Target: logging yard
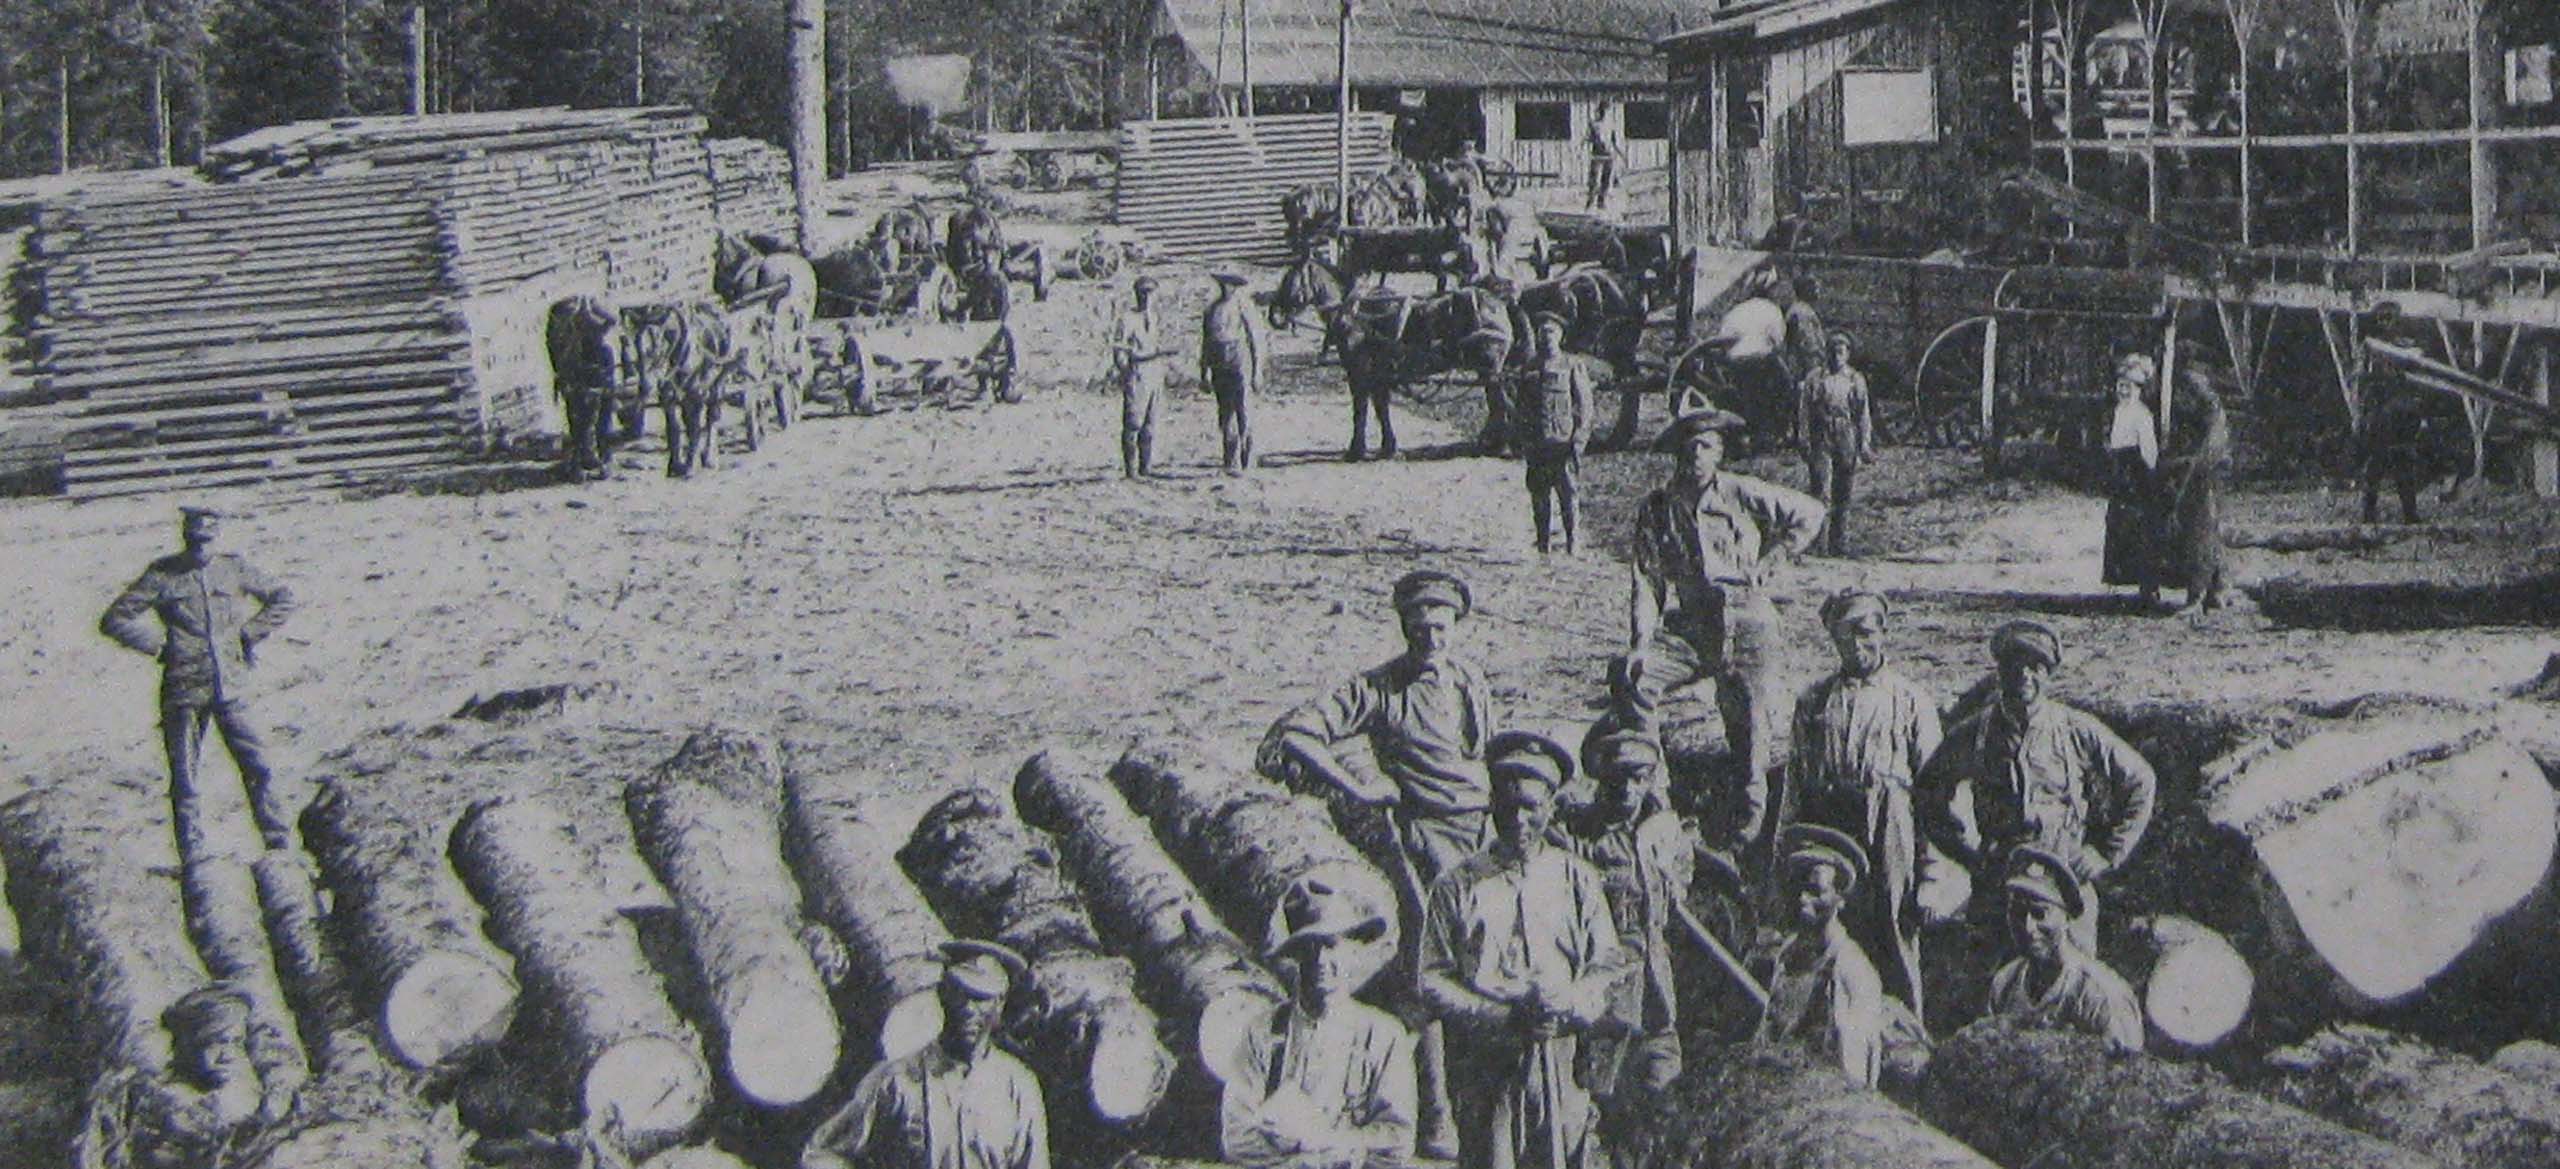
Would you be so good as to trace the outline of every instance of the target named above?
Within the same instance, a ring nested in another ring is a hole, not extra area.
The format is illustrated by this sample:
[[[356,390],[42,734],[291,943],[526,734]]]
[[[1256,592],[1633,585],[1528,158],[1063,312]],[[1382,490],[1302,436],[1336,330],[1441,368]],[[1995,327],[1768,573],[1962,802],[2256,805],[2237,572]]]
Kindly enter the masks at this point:
[[[1136,269],[1014,304],[1021,403],[812,416],[690,480],[659,478],[655,429],[601,482],[562,483],[548,462],[490,460],[360,489],[220,488],[199,494],[233,510],[225,542],[294,588],[302,611],[259,655],[257,691],[281,774],[323,793],[302,825],[310,862],[179,867],[170,839],[152,666],[95,635],[99,608],[174,537],[168,498],[1,502],[0,733],[0,849],[14,930],[0,1025],[0,1164],[58,1165],[91,1074],[153,1059],[159,1010],[208,975],[242,981],[292,1050],[253,1054],[309,1069],[305,1113],[262,1165],[460,1165],[504,1134],[557,1133],[608,1111],[635,1162],[780,1167],[883,1050],[907,1051],[934,1029],[938,941],[999,938],[1031,961],[1040,1005],[1007,1034],[1044,1083],[1059,1162],[1082,1169],[1213,1159],[1216,1101],[1195,1038],[1224,1005],[1281,993],[1260,955],[1282,889],[1310,873],[1392,904],[1386,879],[1322,812],[1252,772],[1252,749],[1275,716],[1399,651],[1388,586],[1416,567],[1464,576],[1478,602],[1460,643],[1493,682],[1502,723],[1580,732],[1601,707],[1606,659],[1622,647],[1632,510],[1668,461],[1636,450],[1589,457],[1581,557],[1534,553],[1515,462],[1466,454],[1471,391],[1431,395],[1408,414],[1404,458],[1346,464],[1343,376],[1307,331],[1280,335],[1274,385],[1254,406],[1262,469],[1218,475],[1215,407],[1177,358],[1152,482],[1122,479],[1104,335]],[[2529,496],[2480,491],[2407,528],[2355,525],[2352,493],[2319,473],[2248,467],[2228,503],[2238,605],[2194,619],[2151,619],[2098,587],[2102,501],[2057,473],[1991,477],[1954,451],[1891,447],[1866,474],[1846,556],[1807,559],[1780,580],[1781,676],[1791,694],[1829,670],[1817,600],[1853,584],[1891,597],[1896,665],[1947,702],[1985,675],[1987,633],[2021,614],[2051,624],[2069,650],[2057,684],[2159,766],[2162,811],[2110,896],[2101,949],[2144,993],[2156,1030],[2144,1057],[2112,1059],[2083,1039],[1983,1027],[1943,1036],[1928,1075],[1885,1096],[1849,1092],[1794,1054],[1722,1048],[1703,1026],[1642,1164],[1711,1167],[2551,1166],[2560,1149],[2560,1008],[2552,788],[2560,761],[2560,514]],[[829,228],[850,239],[892,204],[958,195],[948,172],[916,165],[836,183]],[[1212,288],[1205,266],[1149,263],[1185,347]],[[1711,695],[1687,693],[1668,710],[1674,763],[1720,751]],[[433,356],[427,386],[465,360],[436,322],[386,322]],[[1097,200],[1072,190],[1023,211],[1079,230],[1099,223]],[[1929,935],[1933,978],[1969,976],[1954,932]],[[2237,950],[2244,974],[2183,940],[2190,925]],[[1802,486],[1795,460],[1764,456],[1744,471]]]

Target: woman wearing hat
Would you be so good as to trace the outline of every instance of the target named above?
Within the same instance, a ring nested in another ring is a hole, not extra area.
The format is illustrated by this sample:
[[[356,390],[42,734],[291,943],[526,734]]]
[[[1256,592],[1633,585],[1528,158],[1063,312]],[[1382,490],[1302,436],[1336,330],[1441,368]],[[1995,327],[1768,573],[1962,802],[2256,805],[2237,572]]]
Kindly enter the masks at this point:
[[[2004,889],[2007,896],[2007,921],[2014,958],[1993,975],[1987,1009],[1989,1014],[2013,1016],[2035,1027],[2075,1030],[2105,1039],[2113,1048],[2129,1052],[2142,1050],[2145,1028],[2139,999],[2126,981],[2092,955],[2074,935],[2075,923],[2087,915],[2087,890],[2066,860],[2044,849],[2024,848],[2014,851]]]
[[[1754,1035],[1754,1043],[1801,1043],[1822,1057],[1836,1062],[1852,1087],[1874,1089],[1881,1074],[1891,1008],[1876,970],[1839,921],[1840,912],[1867,873],[1865,852],[1845,834],[1821,825],[1794,824],[1781,833],[1780,848],[1786,919],[1781,932],[1764,940],[1744,962],[1769,993]]]
[[[1375,1155],[1402,1162],[1412,1156],[1417,1103],[1413,1037],[1395,1017],[1352,998],[1380,969],[1387,921],[1351,898],[1314,880],[1301,880],[1284,893],[1276,928],[1284,931],[1266,951],[1266,959],[1290,980],[1291,998],[1243,1021],[1203,1018],[1203,1058],[1221,1082],[1221,1150],[1227,1162],[1265,1166],[1308,1156],[1350,1162]]]
[[[1049,1169],[1048,1128],[1039,1085],[1030,1069],[993,1043],[1009,994],[1028,980],[1028,963],[1014,951],[997,943],[963,940],[943,944],[944,969],[938,992],[944,1023],[935,1042],[872,1067],[858,1083],[846,1105],[812,1132],[799,1164],[810,1169]]]
[[[2159,604],[2164,507],[2159,480],[2159,435],[2156,417],[2146,400],[2155,371],[2153,360],[2141,353],[2127,353],[2118,360],[2114,382],[2113,407],[2106,446],[2108,477],[2101,583],[2112,586],[2137,586],[2146,607]]]

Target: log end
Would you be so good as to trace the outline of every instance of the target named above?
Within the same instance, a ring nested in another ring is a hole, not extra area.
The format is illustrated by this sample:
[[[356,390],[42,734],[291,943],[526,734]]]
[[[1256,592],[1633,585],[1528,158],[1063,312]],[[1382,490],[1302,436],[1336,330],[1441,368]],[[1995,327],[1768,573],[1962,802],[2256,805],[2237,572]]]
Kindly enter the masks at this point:
[[[640,1165],[638,1169],[749,1169],[747,1163],[730,1154],[709,1146],[681,1146],[656,1154]]]
[[[588,1118],[616,1117],[628,1143],[644,1146],[683,1135],[701,1116],[710,1098],[710,1075],[693,1045],[663,1036],[642,1036],[611,1045],[592,1061],[583,1079],[581,1100]]]
[[[1161,1101],[1176,1064],[1175,1058],[1148,1029],[1114,1029],[1096,1039],[1091,1058],[1089,1097],[1095,1116],[1117,1127],[1133,1126],[1150,1116]]]
[[[2160,1035],[2179,1047],[2205,1049],[2223,1041],[2238,1029],[2251,1007],[2255,978],[2245,959],[2219,934],[2181,919],[2147,919],[2158,954],[2143,983],[2143,1013]]]
[[[382,1030],[396,1056],[413,1068],[430,1068],[497,1041],[512,1026],[520,990],[509,973],[472,954],[446,951],[427,954],[395,978],[383,1005]]]
[[[910,993],[900,998],[884,1012],[879,1032],[879,1050],[882,1059],[895,1059],[921,1049],[936,1038],[942,1026],[942,1015],[937,991],[929,989]]]
[[[740,1005],[724,1017],[726,1062],[731,1081],[746,1098],[765,1107],[786,1108],[809,1100],[826,1084],[840,1060],[841,1042],[832,1004],[809,972],[766,970],[751,978],[740,989]]]

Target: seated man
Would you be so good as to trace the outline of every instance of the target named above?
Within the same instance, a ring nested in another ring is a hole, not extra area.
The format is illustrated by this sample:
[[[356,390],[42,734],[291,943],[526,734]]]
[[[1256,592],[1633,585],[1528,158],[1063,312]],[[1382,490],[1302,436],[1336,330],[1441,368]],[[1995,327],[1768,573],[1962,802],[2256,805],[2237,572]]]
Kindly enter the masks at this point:
[[[2025,846],[2014,851],[2006,886],[2009,928],[2016,957],[1993,975],[1987,1014],[2016,1016],[2032,1027],[2078,1030],[2105,1039],[2114,1049],[2130,1052],[2142,1050],[2145,1026],[2138,998],[2127,982],[2079,945],[2072,925],[2084,912],[2085,890],[2068,862],[2045,850]]]
[[[945,967],[938,992],[944,1020],[938,1039],[912,1053],[874,1066],[857,1084],[847,1105],[812,1132],[799,1164],[806,1169],[1049,1169],[1048,1130],[1039,1084],[1025,1065],[993,1044],[1008,994],[1027,978],[1028,964],[1009,948],[988,942],[954,941],[943,944]]]
[[[1290,980],[1292,996],[1243,1026],[1228,1051],[1203,1051],[1211,1071],[1221,1079],[1221,1149],[1226,1160],[1243,1165],[1270,1165],[1308,1156],[1343,1165],[1371,1159],[1403,1161],[1412,1154],[1416,1113],[1414,1041],[1400,1021],[1351,997],[1378,972],[1385,954],[1371,955],[1388,932],[1385,919],[1318,881],[1302,880],[1284,894],[1279,926],[1287,932],[1270,946],[1267,959]],[[1218,1028],[1214,1021],[1204,1027],[1204,1049]]]
[[[251,1004],[247,993],[229,982],[217,982],[187,993],[163,1012],[161,1023],[172,1044],[172,1060],[166,1073],[118,1072],[93,1092],[85,1124],[74,1145],[73,1158],[79,1169],[209,1169],[230,1164],[266,1126],[282,1120],[291,1101],[271,1098],[250,1058]]]
[[[1867,871],[1865,852],[1849,835],[1822,825],[1798,823],[1781,831],[1780,854],[1786,896],[1781,908],[1790,915],[1780,932],[1764,937],[1744,962],[1769,993],[1752,1041],[1760,1043],[1798,1042],[1826,1060],[1835,1061],[1851,1085],[1872,1090],[1880,1079],[1893,1006],[1877,972],[1840,921],[1841,910]]]

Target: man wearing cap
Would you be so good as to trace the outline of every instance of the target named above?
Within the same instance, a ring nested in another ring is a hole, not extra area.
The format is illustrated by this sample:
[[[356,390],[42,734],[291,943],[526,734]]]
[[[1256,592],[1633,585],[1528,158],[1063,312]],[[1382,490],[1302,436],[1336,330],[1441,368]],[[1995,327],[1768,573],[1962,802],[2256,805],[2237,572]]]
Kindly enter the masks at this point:
[[[1216,296],[1204,312],[1200,356],[1200,381],[1216,398],[1222,442],[1222,468],[1229,475],[1241,475],[1255,466],[1249,412],[1250,400],[1259,389],[1268,359],[1267,343],[1254,319],[1249,299],[1239,292],[1249,281],[1241,271],[1223,267],[1212,274],[1219,286]]]
[[[1578,552],[1578,477],[1580,458],[1590,441],[1597,392],[1611,374],[1604,363],[1563,350],[1566,322],[1559,314],[1540,312],[1531,317],[1537,339],[1534,363],[1522,378],[1523,401],[1514,417],[1520,429],[1517,439],[1523,457],[1536,534],[1535,546],[1542,555],[1550,551],[1551,524],[1560,517],[1566,555]]]
[[[2015,620],[1996,630],[1990,643],[1997,678],[1995,699],[1955,725],[1921,771],[1915,790],[1915,814],[1927,840],[1975,873],[1977,894],[1986,893],[2018,847],[2035,847],[2057,856],[2088,886],[2123,864],[2141,841],[2152,817],[2156,791],[2155,772],[2142,755],[2095,718],[2049,697],[2050,680],[2064,659],[2057,634],[2039,623]],[[2090,891],[2074,931],[2083,947],[2094,949],[2097,896]],[[1997,909],[1977,895],[1978,923]]]
[[[266,1127],[283,1120],[293,1104],[289,1092],[271,1090],[262,1082],[250,1054],[251,1012],[249,996],[233,983],[217,982],[188,992],[164,1011],[160,1021],[171,1042],[172,1059],[165,1073],[129,1069],[115,1074],[91,1092],[81,1133],[75,1139],[72,1163],[82,1169],[207,1169],[228,1164]]]
[[[799,1163],[805,1169],[1047,1169],[1049,1162],[1047,1123],[1039,1085],[1027,1066],[993,1044],[1008,993],[1027,979],[1028,964],[1009,948],[989,942],[953,941],[943,945],[945,968],[938,992],[944,1022],[936,1042],[876,1065],[858,1082],[847,1105],[812,1131]]]
[[[1573,776],[1574,756],[1550,738],[1515,730],[1496,737],[1491,749],[1497,832],[1495,843],[1442,876],[1431,888],[1422,941],[1422,992],[1448,1029],[1450,1096],[1457,1119],[1461,1169],[1592,1169],[1605,1164],[1591,1093],[1581,1076],[1578,1046],[1607,1016],[1610,991],[1633,961],[1617,933],[1601,875],[1588,863],[1549,842],[1557,790]]]
[[[1677,1078],[1683,1065],[1669,934],[1677,900],[1690,887],[1695,850],[1664,794],[1662,753],[1657,730],[1648,724],[1621,725],[1612,717],[1594,725],[1583,741],[1582,764],[1593,781],[1593,799],[1559,813],[1572,851],[1600,872],[1619,937],[1635,959],[1626,975],[1612,986],[1605,1026],[1584,1044],[1584,1077],[1611,1123],[1637,1120],[1650,1100]]]
[[[1892,1009],[1876,970],[1840,921],[1841,912],[1867,872],[1865,853],[1850,836],[1819,824],[1793,824],[1780,835],[1787,922],[1745,958],[1745,963],[1769,995],[1754,1032],[1755,1043],[1798,1042],[1838,1064],[1851,1086],[1873,1089],[1880,1078]]]
[[[257,647],[286,621],[296,607],[290,590],[236,554],[214,551],[225,515],[208,507],[182,507],[182,550],[153,562],[111,605],[100,622],[101,632],[124,647],[159,658],[163,672],[160,700],[163,745],[169,762],[175,831],[181,858],[191,864],[217,846],[226,850],[244,845],[230,828],[207,822],[208,814],[233,802],[207,795],[199,765],[206,727],[217,728],[239,772],[257,828],[267,849],[293,847],[300,802],[276,777],[269,762],[262,727],[250,705],[250,683]]]
[[[2074,938],[2074,923],[2086,916],[2085,888],[2066,859],[2038,848],[2024,847],[2013,852],[2005,888],[2008,905],[2008,930],[2015,957],[1994,974],[1986,1012],[2020,1018],[2033,1027],[2075,1030],[2102,1038],[2121,1052],[2141,1051],[2144,1041],[2144,1023],[2139,1000],[2129,984]]]
[[[1851,364],[1854,340],[1847,331],[1829,334],[1830,351],[1823,366],[1807,377],[1798,399],[1795,429],[1808,470],[1812,494],[1824,500],[1828,508],[1823,543],[1831,556],[1844,556],[1846,521],[1857,466],[1873,457],[1873,425],[1867,380]]]
[[[1732,798],[1706,819],[1707,845],[1741,856],[1740,848],[1764,849],[1766,833],[1774,830],[1768,786],[1782,702],[1776,685],[1777,619],[1767,585],[1775,566],[1807,549],[1822,528],[1822,504],[1796,491],[1723,470],[1726,437],[1743,419],[1711,407],[1681,415],[1657,437],[1653,448],[1679,458],[1674,478],[1647,495],[1638,508],[1632,552],[1627,671],[1638,706],[1656,710],[1664,693],[1697,680],[1714,678],[1729,751],[1740,767]],[[1674,805],[1706,806],[1696,793],[1674,793]]]
[[[1377,972],[1381,960],[1369,954],[1382,945],[1388,922],[1320,881],[1302,880],[1284,893],[1275,938],[1265,956],[1290,981],[1291,997],[1240,1028],[1230,1051],[1203,1053],[1210,1070],[1221,1079],[1221,1146],[1225,1160],[1244,1165],[1271,1165],[1302,1157],[1320,1157],[1331,1163],[1352,1163],[1372,1156],[1400,1162],[1412,1156],[1417,1102],[1413,1038],[1398,1019],[1352,998]]]
[[[1845,927],[1883,976],[1885,988],[1918,1016],[1924,1013],[1918,948],[1921,914],[1918,902],[1920,848],[1912,806],[1912,782],[1941,743],[1942,730],[1935,699],[1888,664],[1889,604],[1880,594],[1853,588],[1825,600],[1820,613],[1838,657],[1839,670],[1808,688],[1794,707],[1787,786],[1797,797],[1796,820],[1835,829],[1859,842],[1874,871],[1842,913]]]
[[[1173,355],[1162,343],[1163,333],[1153,299],[1158,284],[1152,276],[1139,275],[1132,287],[1132,304],[1115,317],[1110,335],[1112,367],[1124,398],[1120,446],[1125,478],[1147,478],[1152,472],[1155,432],[1165,378],[1164,362]]]

